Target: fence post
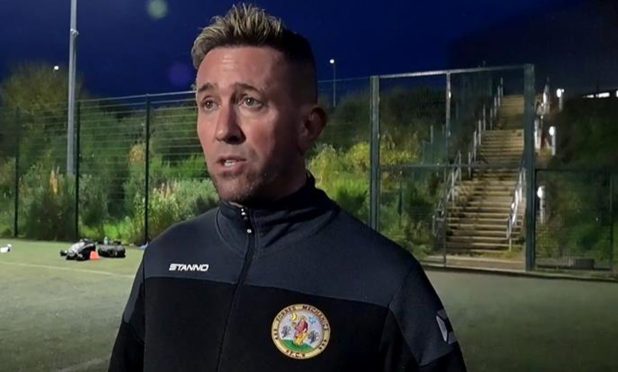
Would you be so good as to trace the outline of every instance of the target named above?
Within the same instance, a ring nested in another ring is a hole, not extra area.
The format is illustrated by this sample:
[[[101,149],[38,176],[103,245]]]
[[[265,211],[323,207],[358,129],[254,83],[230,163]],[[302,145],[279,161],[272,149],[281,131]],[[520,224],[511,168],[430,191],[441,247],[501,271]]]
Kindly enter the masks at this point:
[[[534,108],[535,98],[535,75],[534,65],[529,64],[524,67],[524,152],[526,167],[528,178],[526,216],[526,244],[525,267],[526,271],[531,271],[535,266],[536,212],[536,194],[535,190],[536,184],[535,154],[534,147],[534,122],[535,112]]]
[[[147,243],[149,240],[149,227],[148,223],[149,219],[149,174],[150,170],[149,163],[150,134],[150,116],[151,106],[150,97],[147,93],[145,104],[145,152],[144,156],[145,162],[144,195],[144,243]]]
[[[81,117],[81,102],[77,101],[76,105],[75,136],[75,150],[74,155],[75,177],[75,210],[74,233],[74,241],[79,241],[79,189],[80,181],[79,183],[80,175],[80,139]]]
[[[446,94],[445,101],[446,99],[445,122],[445,164],[449,165],[449,139],[451,131],[451,108],[452,90],[451,75],[448,71],[446,74]]]
[[[372,76],[370,79],[370,90],[371,94],[370,109],[371,136],[370,149],[370,198],[370,219],[369,223],[370,227],[377,231],[378,229],[379,207],[379,192],[381,174],[380,169],[380,106],[380,80],[379,76]]]
[[[613,198],[614,189],[613,178],[614,180],[613,174],[609,171],[609,201],[610,229],[609,234],[610,232],[609,238],[610,258],[610,271],[614,271],[615,267],[614,266],[614,221]]]
[[[19,169],[20,147],[21,126],[20,121],[20,114],[19,109],[16,109],[15,116],[15,139],[16,137],[15,145],[15,173],[14,188],[15,186],[14,195],[14,215],[13,236],[17,239],[19,231],[18,228],[19,206],[19,183],[20,173]]]

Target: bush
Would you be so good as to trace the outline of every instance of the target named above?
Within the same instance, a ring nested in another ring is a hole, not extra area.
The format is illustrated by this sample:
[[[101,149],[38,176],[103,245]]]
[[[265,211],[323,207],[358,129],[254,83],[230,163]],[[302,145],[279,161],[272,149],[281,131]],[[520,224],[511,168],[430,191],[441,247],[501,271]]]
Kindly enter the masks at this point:
[[[108,218],[108,200],[106,190],[106,183],[104,179],[90,175],[86,175],[81,177],[80,176],[79,211],[80,222],[85,226],[93,227],[102,229],[103,222]]]
[[[8,237],[12,235],[14,212],[14,208],[13,204],[15,195],[14,190],[15,164],[14,157],[7,160],[4,159],[0,160],[0,237]]]
[[[404,175],[399,172],[383,172],[381,182],[380,231],[387,236],[417,256],[421,256],[431,252],[433,245],[433,237],[431,233],[431,218],[435,202],[438,177],[434,174]],[[367,221],[369,214],[369,143],[360,142],[345,150],[338,150],[331,146],[325,145],[319,146],[315,156],[310,160],[309,168],[315,176],[318,187],[322,189],[344,209],[362,221]],[[384,164],[391,165],[410,161],[414,156],[412,152],[394,150],[390,140],[384,140],[382,150]]]
[[[149,238],[154,238],[173,224],[198,215],[216,206],[218,198],[214,186],[210,180],[174,180],[176,181],[165,182],[151,191],[149,201]],[[144,216],[144,199],[137,195],[134,200],[134,207],[135,213],[131,219],[131,226],[124,229],[129,235],[126,240],[135,243],[142,243],[144,236],[143,226]]]
[[[20,222],[20,230],[23,235],[28,238],[43,240],[70,240],[74,238],[74,218],[75,214],[74,203],[74,180],[60,173],[58,168],[51,168],[38,164],[30,169],[20,184],[21,207],[24,212]]]

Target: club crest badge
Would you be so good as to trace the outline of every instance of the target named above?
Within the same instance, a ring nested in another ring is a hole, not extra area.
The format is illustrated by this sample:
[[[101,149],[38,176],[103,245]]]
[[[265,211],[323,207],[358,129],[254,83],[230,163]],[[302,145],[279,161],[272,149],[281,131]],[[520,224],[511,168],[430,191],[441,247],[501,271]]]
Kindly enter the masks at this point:
[[[313,306],[305,304],[294,304],[285,308],[278,313],[273,322],[271,336],[276,347],[285,355],[291,358],[298,359],[308,359],[316,356],[325,350],[329,342],[331,330],[328,320],[320,310]]]

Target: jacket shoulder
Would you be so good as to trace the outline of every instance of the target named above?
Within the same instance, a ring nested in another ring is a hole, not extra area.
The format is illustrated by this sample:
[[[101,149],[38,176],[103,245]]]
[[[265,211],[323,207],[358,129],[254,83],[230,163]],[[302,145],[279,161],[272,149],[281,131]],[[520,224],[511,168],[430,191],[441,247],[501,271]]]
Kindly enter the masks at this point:
[[[150,254],[177,246],[187,246],[187,243],[193,242],[197,239],[212,237],[216,233],[215,222],[215,218],[219,208],[214,208],[202,214],[184,221],[174,224],[168,228],[151,242],[146,250],[146,254]]]

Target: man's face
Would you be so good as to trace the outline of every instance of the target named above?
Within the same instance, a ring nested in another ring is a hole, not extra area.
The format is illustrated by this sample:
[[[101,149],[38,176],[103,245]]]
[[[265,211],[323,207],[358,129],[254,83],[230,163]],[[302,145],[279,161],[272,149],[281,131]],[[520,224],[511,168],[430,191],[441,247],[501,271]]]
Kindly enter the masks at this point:
[[[207,54],[198,69],[196,82],[197,86],[196,98],[198,107],[197,130],[209,172],[221,199],[242,204],[259,200],[273,200],[295,191],[300,177],[305,177],[303,152],[299,146],[299,129],[303,120],[303,109],[294,98],[290,81],[290,67],[283,54],[269,47],[240,47],[217,47]]]

